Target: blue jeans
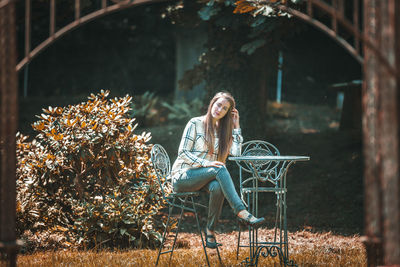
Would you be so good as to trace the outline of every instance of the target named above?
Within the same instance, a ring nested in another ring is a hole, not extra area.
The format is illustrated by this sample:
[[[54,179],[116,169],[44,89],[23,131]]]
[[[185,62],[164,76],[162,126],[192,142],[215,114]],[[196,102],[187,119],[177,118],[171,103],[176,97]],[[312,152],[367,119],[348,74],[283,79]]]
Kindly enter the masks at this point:
[[[246,209],[242,201],[238,195],[234,186],[231,176],[225,166],[220,167],[203,167],[190,169],[183,173],[179,179],[175,181],[173,185],[175,192],[191,192],[198,191],[202,189],[208,191],[210,194],[207,227],[210,230],[214,230],[218,219],[221,213],[224,200],[225,197],[236,215],[240,211]]]

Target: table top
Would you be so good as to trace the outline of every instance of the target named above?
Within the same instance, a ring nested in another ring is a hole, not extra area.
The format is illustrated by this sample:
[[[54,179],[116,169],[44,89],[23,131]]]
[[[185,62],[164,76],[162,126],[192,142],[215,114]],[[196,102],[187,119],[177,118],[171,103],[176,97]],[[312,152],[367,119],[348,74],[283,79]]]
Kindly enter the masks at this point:
[[[284,155],[276,156],[270,155],[267,155],[263,156],[236,156],[234,157],[232,156],[227,159],[234,161],[306,161],[310,160],[310,157],[308,156],[296,156]]]

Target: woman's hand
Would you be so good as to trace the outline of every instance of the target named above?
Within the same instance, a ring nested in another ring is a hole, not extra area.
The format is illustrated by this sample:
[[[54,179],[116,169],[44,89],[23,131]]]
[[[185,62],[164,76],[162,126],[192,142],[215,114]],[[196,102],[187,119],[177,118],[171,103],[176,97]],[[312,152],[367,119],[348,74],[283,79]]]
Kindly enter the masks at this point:
[[[234,126],[235,129],[240,128],[240,126],[239,119],[240,119],[238,110],[235,108],[233,108],[231,112],[232,114],[232,118]]]
[[[205,167],[221,167],[226,165],[222,162],[218,161],[211,161],[213,162],[209,162],[211,163],[207,166]]]

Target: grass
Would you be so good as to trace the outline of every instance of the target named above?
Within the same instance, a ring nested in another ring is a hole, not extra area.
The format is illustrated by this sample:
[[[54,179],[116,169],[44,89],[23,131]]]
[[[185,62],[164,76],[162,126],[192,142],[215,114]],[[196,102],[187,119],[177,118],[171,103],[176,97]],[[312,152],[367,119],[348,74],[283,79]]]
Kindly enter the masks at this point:
[[[366,256],[365,251],[361,242],[359,236],[346,236],[336,235],[330,232],[318,233],[314,233],[308,230],[300,231],[289,233],[290,257],[299,266],[366,266]],[[42,266],[80,266],[84,267],[99,266],[110,266],[114,267],[121,266],[125,267],[130,266],[154,266],[157,256],[157,250],[143,249],[135,250],[121,250],[111,251],[107,250],[97,251],[70,251],[70,250],[46,252],[37,252],[33,254],[25,255],[19,255],[17,265],[22,266],[37,267]],[[178,236],[178,242],[183,248],[176,249],[169,265],[168,264],[169,255],[162,255],[158,266],[205,266],[206,264],[203,251],[201,247],[201,242],[196,234],[183,233]],[[220,234],[217,237],[219,242],[224,244],[220,250],[222,261],[225,266],[241,266],[241,262],[248,256],[248,248],[242,248],[240,249],[239,259],[236,259],[236,248],[237,232],[230,232],[232,233]],[[260,256],[258,266],[280,266],[278,258],[264,257]],[[211,266],[219,266],[215,250],[208,249],[208,253]],[[273,230],[261,229],[259,233],[269,239],[273,235]]]

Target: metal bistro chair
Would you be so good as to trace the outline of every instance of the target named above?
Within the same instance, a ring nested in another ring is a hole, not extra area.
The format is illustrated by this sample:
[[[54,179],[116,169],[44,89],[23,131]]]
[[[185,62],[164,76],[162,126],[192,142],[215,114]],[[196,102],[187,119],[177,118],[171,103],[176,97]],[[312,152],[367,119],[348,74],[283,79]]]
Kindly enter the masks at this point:
[[[279,233],[279,237],[280,247],[282,244],[282,198],[286,190],[282,190],[279,185],[281,175],[279,162],[258,160],[252,163],[246,162],[237,162],[240,170],[240,193],[243,201],[251,213],[258,217],[258,193],[276,193],[276,205],[275,230],[273,242],[269,242],[269,244],[278,244],[277,241],[277,226],[281,229]],[[280,154],[279,150],[272,144],[264,141],[256,140],[246,142],[242,146],[242,156],[279,156]],[[249,242],[253,242],[257,246],[263,244],[268,244],[267,242],[258,242],[258,230],[252,231],[249,227]],[[240,247],[249,247],[250,244],[240,244],[241,230],[239,226],[237,246],[237,260],[238,258]],[[259,187],[259,182],[264,183]],[[246,173],[250,173],[250,175],[246,175]]]
[[[194,201],[194,198],[199,196],[200,192],[187,192],[179,193],[173,192],[170,175],[171,167],[169,156],[163,147],[156,143],[151,150],[151,159],[157,178],[159,184],[162,191],[163,198],[168,205],[169,212],[167,221],[158,253],[156,264],[157,267],[160,257],[160,255],[170,253],[169,263],[171,261],[173,252],[175,247],[178,234],[180,229],[180,225],[183,217],[183,212],[186,210],[194,213],[196,220],[198,231],[200,235],[207,265],[210,266],[205,243],[200,225],[196,206],[202,207],[207,209],[207,206],[201,204]],[[169,228],[173,225],[173,221],[171,218],[174,208],[180,209],[180,214],[175,232],[172,248],[162,252]],[[217,248],[217,253],[220,264],[222,265],[222,263],[218,247]]]

